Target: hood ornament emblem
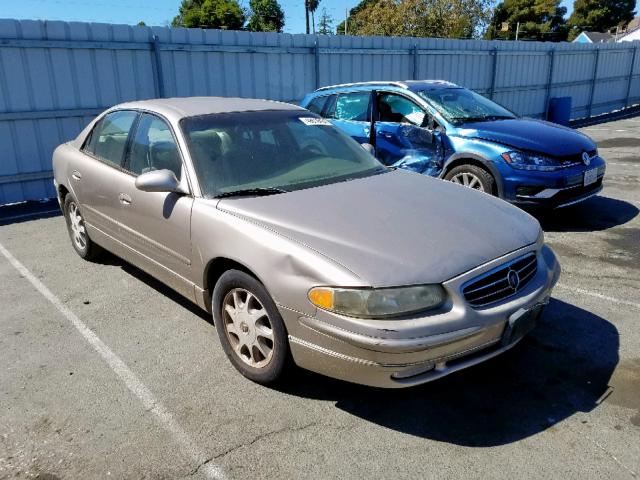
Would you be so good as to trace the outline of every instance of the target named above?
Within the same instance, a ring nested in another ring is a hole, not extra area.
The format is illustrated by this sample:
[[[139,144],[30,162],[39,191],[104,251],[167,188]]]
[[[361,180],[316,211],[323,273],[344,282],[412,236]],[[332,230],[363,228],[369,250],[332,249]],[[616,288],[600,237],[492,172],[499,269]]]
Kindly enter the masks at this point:
[[[591,161],[591,158],[588,153],[589,152],[584,151],[582,155],[582,159],[583,163],[588,167]]]
[[[520,283],[520,278],[518,272],[514,270],[509,270],[507,274],[507,280],[509,287],[513,289],[513,290],[517,290],[518,287]]]

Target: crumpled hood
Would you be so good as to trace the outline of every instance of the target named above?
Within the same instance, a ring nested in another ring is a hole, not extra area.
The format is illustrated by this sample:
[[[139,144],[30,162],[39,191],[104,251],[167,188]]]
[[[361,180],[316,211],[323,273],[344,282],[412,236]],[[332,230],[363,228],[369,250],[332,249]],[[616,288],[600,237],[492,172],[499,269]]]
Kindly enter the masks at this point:
[[[458,134],[463,137],[483,139],[520,149],[537,152],[556,157],[574,155],[595,149],[596,145],[590,138],[572,129],[548,122],[534,119],[515,119],[511,120],[500,120],[484,122],[467,123],[458,129]]]
[[[447,182],[414,173],[397,170],[365,178],[271,196],[224,199],[217,204],[219,209],[262,225],[329,257],[358,275],[368,286],[385,286],[443,282],[470,269],[536,241],[540,226],[533,217],[503,201],[485,194]]]

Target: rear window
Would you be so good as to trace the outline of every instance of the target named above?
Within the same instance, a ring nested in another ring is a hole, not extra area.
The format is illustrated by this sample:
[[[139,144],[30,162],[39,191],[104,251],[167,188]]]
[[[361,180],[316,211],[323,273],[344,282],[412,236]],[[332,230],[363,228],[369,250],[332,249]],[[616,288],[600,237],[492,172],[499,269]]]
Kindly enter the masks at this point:
[[[312,100],[307,106],[306,108],[311,111],[315,113],[320,115],[321,114],[325,104],[328,97],[329,96],[320,96],[322,97],[317,97]]]
[[[123,166],[124,154],[128,138],[131,128],[137,117],[137,112],[131,111],[117,111],[108,114],[96,124],[85,145],[84,150],[94,155],[104,161],[119,167]]]

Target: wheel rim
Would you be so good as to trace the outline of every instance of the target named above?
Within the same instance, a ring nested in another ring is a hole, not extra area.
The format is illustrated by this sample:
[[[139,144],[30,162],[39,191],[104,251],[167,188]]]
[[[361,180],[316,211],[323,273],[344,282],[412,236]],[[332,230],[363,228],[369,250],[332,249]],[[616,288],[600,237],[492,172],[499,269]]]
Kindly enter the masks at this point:
[[[484,192],[484,188],[480,179],[477,175],[469,172],[462,172],[455,175],[451,178],[451,181],[469,188]]]
[[[86,249],[87,241],[86,231],[84,221],[75,202],[71,202],[69,205],[69,216],[72,240],[77,247],[82,250]]]
[[[272,325],[266,310],[257,297],[247,290],[239,288],[234,288],[227,293],[223,301],[222,309],[223,323],[226,335],[235,354],[246,364],[255,368],[262,368],[269,364],[272,358],[274,349],[274,337]]]

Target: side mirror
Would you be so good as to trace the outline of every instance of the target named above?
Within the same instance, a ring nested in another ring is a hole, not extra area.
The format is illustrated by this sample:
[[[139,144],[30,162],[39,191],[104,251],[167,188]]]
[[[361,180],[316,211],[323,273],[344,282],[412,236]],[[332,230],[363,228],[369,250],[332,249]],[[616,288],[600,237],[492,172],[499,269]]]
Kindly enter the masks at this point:
[[[374,146],[369,143],[364,143],[360,145],[362,148],[373,156],[375,156],[375,150]]]
[[[170,170],[166,169],[151,171],[141,174],[136,178],[135,183],[136,188],[142,191],[149,192],[164,192],[185,193],[174,173]]]

